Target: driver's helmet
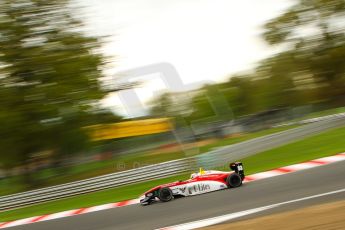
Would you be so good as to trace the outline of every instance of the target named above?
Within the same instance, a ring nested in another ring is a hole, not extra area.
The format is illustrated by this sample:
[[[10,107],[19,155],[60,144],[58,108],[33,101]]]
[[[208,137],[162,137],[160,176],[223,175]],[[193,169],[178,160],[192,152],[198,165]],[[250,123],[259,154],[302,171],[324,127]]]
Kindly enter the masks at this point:
[[[199,175],[204,175],[205,173],[205,172],[201,167],[199,170],[199,173],[192,173],[191,175],[191,179],[192,179]]]

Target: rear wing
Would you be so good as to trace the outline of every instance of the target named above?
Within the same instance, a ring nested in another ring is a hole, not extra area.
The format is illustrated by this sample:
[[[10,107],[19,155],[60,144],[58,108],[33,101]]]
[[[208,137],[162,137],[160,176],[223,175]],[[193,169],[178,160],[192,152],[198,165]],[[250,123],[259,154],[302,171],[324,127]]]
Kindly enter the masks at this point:
[[[241,162],[235,162],[230,164],[230,169],[234,171],[235,171],[235,173],[239,174],[242,179],[242,181],[245,177],[243,165]]]

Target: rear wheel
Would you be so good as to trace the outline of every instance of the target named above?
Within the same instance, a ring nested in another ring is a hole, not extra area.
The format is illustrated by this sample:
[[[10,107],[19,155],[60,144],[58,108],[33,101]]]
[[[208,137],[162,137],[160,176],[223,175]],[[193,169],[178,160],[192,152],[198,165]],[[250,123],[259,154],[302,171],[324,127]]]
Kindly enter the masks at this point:
[[[158,198],[163,202],[167,202],[173,199],[173,195],[171,189],[166,187],[162,188],[161,188],[158,193]]]
[[[242,180],[240,176],[236,173],[233,173],[231,174],[227,177],[226,182],[228,186],[229,187],[233,188],[238,187],[242,185]]]

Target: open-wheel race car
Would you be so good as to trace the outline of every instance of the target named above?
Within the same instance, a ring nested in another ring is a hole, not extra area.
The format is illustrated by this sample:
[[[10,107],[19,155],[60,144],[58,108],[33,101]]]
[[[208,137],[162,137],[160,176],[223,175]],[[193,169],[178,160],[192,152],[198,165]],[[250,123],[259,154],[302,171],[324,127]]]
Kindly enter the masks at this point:
[[[236,162],[229,165],[231,170],[227,172],[223,171],[207,170],[205,171],[200,168],[200,172],[191,174],[191,178],[187,180],[183,181],[178,181],[170,183],[157,186],[149,190],[143,194],[140,198],[140,205],[148,205],[154,202],[159,200],[163,202],[167,202],[170,201],[176,197],[182,197],[196,195],[229,188],[233,188],[241,186],[243,180],[245,176],[243,166],[241,162]]]

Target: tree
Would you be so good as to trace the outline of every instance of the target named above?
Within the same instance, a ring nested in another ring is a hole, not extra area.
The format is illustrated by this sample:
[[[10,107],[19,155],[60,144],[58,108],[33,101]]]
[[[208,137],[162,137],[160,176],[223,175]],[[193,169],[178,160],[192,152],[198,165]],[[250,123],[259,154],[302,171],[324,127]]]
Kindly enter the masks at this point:
[[[156,117],[176,116],[179,115],[172,109],[174,108],[174,104],[171,93],[163,93],[163,94],[158,96],[158,97],[153,99],[150,104],[151,104],[150,115]]]
[[[319,89],[319,94],[327,101],[340,105],[344,105],[345,101],[345,36],[344,32],[345,6],[345,2],[341,0],[299,0],[296,4],[289,9],[283,14],[269,21],[265,26],[266,31],[263,36],[270,45],[285,45],[294,57],[294,65],[290,65],[289,72],[293,72],[312,76],[316,85]]]
[[[28,163],[32,155],[41,151],[50,151],[52,156],[59,158],[82,151],[89,144],[89,139],[82,126],[92,123],[90,119],[94,118],[99,106],[99,100],[103,98],[106,92],[100,87],[99,79],[102,75],[102,70],[106,63],[106,59],[100,53],[101,42],[96,38],[85,35],[82,30],[82,23],[71,16],[73,14],[67,0],[50,1],[42,0],[2,0],[0,10],[0,118],[1,122],[0,131],[0,161],[3,167],[11,167]]]

